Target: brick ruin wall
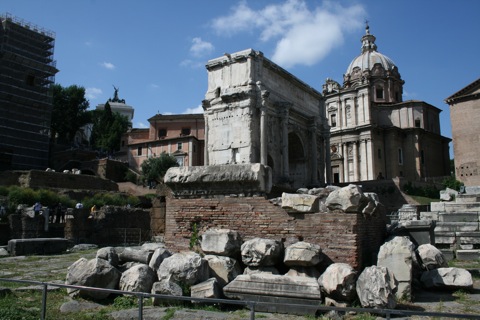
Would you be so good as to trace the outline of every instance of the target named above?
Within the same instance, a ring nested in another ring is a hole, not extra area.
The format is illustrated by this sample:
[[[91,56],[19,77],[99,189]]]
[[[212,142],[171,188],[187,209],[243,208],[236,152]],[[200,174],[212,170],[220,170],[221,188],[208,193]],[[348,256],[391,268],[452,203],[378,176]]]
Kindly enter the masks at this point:
[[[329,213],[288,213],[279,206],[274,205],[264,197],[239,197],[220,196],[209,198],[167,198],[165,225],[165,243],[167,248],[174,251],[189,250],[190,240],[192,236],[193,224],[196,224],[199,235],[210,228],[223,228],[238,231],[242,237],[244,241],[257,237],[266,238],[284,241],[285,246],[300,240],[320,245],[322,251],[330,261],[348,263],[354,268],[359,269],[375,263],[379,248],[384,243],[386,231],[386,222],[384,214],[378,214],[372,217],[365,217],[361,214]]]

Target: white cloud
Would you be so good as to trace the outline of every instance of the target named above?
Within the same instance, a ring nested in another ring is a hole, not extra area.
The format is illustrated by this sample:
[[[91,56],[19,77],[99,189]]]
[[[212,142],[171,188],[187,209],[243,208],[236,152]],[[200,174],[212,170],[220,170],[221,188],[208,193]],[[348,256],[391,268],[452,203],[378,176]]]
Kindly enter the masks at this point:
[[[204,111],[201,105],[198,106],[194,108],[188,108],[181,114],[194,114],[203,113]]]
[[[241,32],[257,32],[260,40],[264,42],[271,41],[275,42],[272,60],[284,67],[291,67],[298,64],[310,66],[320,61],[334,49],[343,43],[344,34],[361,26],[366,15],[364,8],[360,5],[345,7],[335,2],[325,1],[321,5],[310,10],[304,0],[287,0],[282,3],[269,5],[257,11],[251,9],[246,2],[242,2],[236,7],[232,8],[232,12],[228,15],[214,19],[212,23],[213,29],[220,35],[232,36]]]
[[[214,51],[214,46],[209,42],[203,41],[200,37],[196,37],[192,39],[192,44],[190,48],[190,52],[193,56],[198,57],[204,56],[209,54]]]
[[[200,68],[204,68],[205,66],[205,62],[194,61],[189,59],[186,59],[180,62],[180,67]]]
[[[153,83],[149,85],[151,86],[150,87],[154,89],[160,88],[159,87],[159,85]]]
[[[149,126],[142,122],[137,122],[136,125],[137,128],[149,128]]]
[[[102,62],[104,63],[99,64],[103,67],[107,69],[112,70],[116,68],[115,65],[109,62]]]
[[[86,92],[85,95],[87,99],[94,99],[98,98],[99,95],[103,94],[103,91],[101,89],[97,88],[86,88]]]

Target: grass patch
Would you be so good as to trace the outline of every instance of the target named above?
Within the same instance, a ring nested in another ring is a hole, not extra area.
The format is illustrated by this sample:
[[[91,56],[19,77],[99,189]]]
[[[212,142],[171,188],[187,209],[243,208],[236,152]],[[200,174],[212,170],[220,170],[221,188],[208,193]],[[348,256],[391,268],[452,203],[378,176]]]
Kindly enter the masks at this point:
[[[418,196],[410,195],[410,197],[421,205],[430,205],[431,202],[437,202],[441,201],[439,199],[431,198],[420,196]]]

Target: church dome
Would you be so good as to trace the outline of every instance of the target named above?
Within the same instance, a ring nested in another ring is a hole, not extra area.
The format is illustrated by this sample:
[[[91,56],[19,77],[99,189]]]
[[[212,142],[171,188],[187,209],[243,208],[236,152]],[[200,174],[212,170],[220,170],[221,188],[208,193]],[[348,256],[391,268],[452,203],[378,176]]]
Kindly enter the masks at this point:
[[[372,71],[376,64],[380,64],[385,71],[390,71],[396,68],[395,63],[391,59],[377,51],[377,47],[375,43],[376,37],[370,34],[369,30],[369,26],[367,24],[366,29],[366,34],[361,38],[362,44],[362,51],[361,55],[357,56],[350,64],[347,70],[345,75],[352,75],[356,69],[362,73],[365,71]]]

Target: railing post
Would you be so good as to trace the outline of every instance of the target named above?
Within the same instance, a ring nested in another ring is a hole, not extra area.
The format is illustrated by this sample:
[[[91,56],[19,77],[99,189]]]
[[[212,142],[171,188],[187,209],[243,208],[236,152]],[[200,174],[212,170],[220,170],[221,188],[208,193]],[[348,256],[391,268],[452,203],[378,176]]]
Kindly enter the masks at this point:
[[[143,294],[142,294],[140,295],[139,296],[139,312],[138,319],[141,320],[143,319]]]
[[[251,301],[249,301],[248,305],[250,309],[250,320],[255,320],[255,302]]]
[[[47,291],[48,285],[44,283],[43,285],[42,300],[41,318],[41,320],[45,320],[46,318],[46,309],[47,295]]]

